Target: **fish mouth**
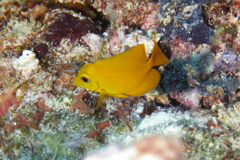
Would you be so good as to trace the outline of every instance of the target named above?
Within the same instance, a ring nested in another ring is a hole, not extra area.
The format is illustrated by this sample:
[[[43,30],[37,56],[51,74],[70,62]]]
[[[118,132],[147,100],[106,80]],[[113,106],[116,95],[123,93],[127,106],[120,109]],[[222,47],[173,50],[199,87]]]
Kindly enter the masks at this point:
[[[77,77],[76,77],[74,78],[73,79],[73,83],[77,86],[78,86],[77,83]]]

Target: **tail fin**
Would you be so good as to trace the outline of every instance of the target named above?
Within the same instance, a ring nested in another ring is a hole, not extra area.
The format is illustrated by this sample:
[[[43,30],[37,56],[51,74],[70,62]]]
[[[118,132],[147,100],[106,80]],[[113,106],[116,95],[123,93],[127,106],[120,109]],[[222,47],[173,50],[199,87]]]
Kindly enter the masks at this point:
[[[154,33],[154,46],[152,54],[149,60],[153,67],[154,66],[158,66],[168,63],[169,60],[168,59],[161,50],[158,45],[156,41],[156,30]]]

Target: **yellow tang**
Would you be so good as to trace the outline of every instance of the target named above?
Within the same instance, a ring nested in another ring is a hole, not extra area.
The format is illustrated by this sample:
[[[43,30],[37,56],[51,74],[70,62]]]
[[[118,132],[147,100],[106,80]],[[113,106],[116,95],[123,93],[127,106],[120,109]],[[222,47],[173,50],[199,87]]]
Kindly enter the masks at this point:
[[[154,46],[152,54],[148,61],[147,57],[144,44],[140,44],[125,51],[119,54],[109,58],[96,61],[91,64],[86,64],[79,70],[78,74],[73,81],[76,86],[80,86],[100,93],[100,96],[98,100],[97,108],[99,108],[101,104],[104,97],[109,96],[123,97],[125,98],[129,96],[139,96],[146,93],[150,91],[156,87],[160,80],[160,73],[152,67],[162,65],[168,63],[168,58],[163,54],[156,41],[156,33],[154,33]]]

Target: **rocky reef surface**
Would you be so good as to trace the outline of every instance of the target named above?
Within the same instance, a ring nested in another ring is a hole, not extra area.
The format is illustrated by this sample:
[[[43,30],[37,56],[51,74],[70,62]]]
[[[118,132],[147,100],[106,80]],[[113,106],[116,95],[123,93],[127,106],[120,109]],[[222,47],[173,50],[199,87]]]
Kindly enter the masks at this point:
[[[236,0],[142,0],[51,0],[47,1],[35,0],[1,0],[0,5],[0,152],[0,159],[56,159],[61,160],[70,159],[101,160],[121,158],[130,160],[135,159],[169,160],[192,159],[239,159],[240,155],[240,23],[240,2]],[[169,63],[158,68],[162,78],[158,86],[147,94],[137,97],[121,98],[109,97],[99,110],[95,110],[99,94],[74,85],[72,81],[81,66],[99,59],[111,57],[141,43],[145,44],[146,53],[150,56],[154,44],[153,39],[153,32],[157,30],[157,38],[159,46],[169,59]]]

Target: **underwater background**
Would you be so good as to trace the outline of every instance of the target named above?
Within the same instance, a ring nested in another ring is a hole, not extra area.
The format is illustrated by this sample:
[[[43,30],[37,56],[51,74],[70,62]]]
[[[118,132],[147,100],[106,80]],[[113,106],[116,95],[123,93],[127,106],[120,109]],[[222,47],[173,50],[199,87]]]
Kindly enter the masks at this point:
[[[149,159],[154,160],[178,160],[183,159],[200,160],[220,160],[240,159],[240,21],[240,0],[234,0],[96,0],[0,0],[0,159],[33,160],[51,159],[58,160],[99,160],[114,159],[137,160]],[[161,79],[158,86],[149,93],[136,97],[123,98],[111,97],[107,98],[100,109],[96,110],[99,94],[80,87],[76,87],[73,80],[79,70],[84,64],[111,57],[139,44],[144,44],[146,54],[150,57],[154,44],[154,31],[157,31],[157,41],[162,51],[169,59],[168,63],[157,68],[161,75]]]

